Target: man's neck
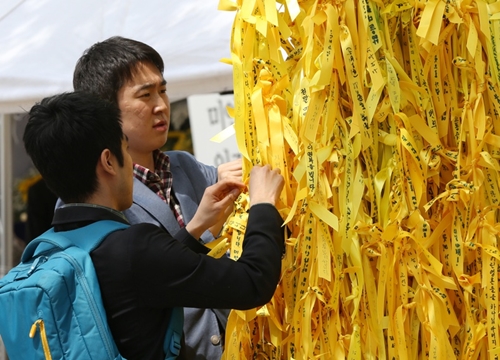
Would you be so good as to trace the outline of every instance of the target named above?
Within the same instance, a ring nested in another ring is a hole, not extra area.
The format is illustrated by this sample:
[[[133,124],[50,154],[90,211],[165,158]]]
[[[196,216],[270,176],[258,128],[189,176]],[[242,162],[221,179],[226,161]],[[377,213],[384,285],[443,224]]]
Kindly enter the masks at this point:
[[[81,204],[85,204],[88,206],[99,206],[109,208],[114,210],[119,211],[118,209],[119,207],[118,202],[113,196],[111,192],[111,191],[106,192],[98,191],[90,197],[83,203]]]
[[[154,171],[154,162],[153,153],[151,152],[147,154],[142,154],[134,153],[130,152],[130,154],[134,163],[146,168],[152,171]]]

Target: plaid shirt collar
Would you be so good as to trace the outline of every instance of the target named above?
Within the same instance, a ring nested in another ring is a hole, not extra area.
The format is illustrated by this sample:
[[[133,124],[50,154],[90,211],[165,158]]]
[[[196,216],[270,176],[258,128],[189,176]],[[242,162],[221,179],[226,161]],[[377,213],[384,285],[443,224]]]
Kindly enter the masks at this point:
[[[168,156],[160,150],[156,150],[153,152],[154,166],[153,171],[138,164],[134,164],[134,176],[162,199],[166,203],[170,206],[174,213],[180,226],[183,227],[184,223],[180,206],[172,190],[173,182],[173,177],[170,168],[170,161]]]
[[[134,176],[143,183],[150,189],[157,194],[168,204],[170,203],[171,192],[173,181],[172,173],[170,171],[170,163],[168,155],[159,150],[155,150],[153,153],[154,165],[154,169],[151,170],[138,164],[134,164]]]

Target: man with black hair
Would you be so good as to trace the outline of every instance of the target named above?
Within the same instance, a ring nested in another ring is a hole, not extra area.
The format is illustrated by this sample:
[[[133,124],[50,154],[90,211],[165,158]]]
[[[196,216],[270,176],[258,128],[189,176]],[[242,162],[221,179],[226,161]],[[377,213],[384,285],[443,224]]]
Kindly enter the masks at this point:
[[[163,228],[171,233],[175,233],[191,221],[207,187],[227,178],[242,179],[241,159],[221,165],[217,168],[200,163],[190,153],[183,151],[171,151],[163,152],[159,150],[167,141],[170,119],[170,105],[167,93],[167,82],[163,76],[164,64],[160,54],[150,46],[138,41],[116,36],[95,44],[85,51],[78,61],[74,71],[73,84],[75,90],[88,91],[119,106],[121,113],[124,132],[129,140],[129,150],[134,163],[134,182],[133,205],[123,213],[131,223],[149,222]],[[180,357],[187,360],[199,359],[218,360],[222,355],[225,326],[230,309],[204,309],[186,308],[184,329],[186,345]],[[215,224],[200,237],[201,244],[205,244],[214,240],[227,218],[222,217],[220,223]],[[226,216],[231,212],[232,207],[227,207]]]
[[[279,281],[281,269],[281,256],[284,246],[283,221],[275,206],[283,187],[284,181],[278,170],[273,170],[268,166],[256,166],[252,169],[249,184],[250,209],[242,256],[236,262],[226,257],[216,259],[206,255],[209,250],[197,240],[207,229],[219,223],[226,216],[225,211],[244,188],[244,184],[234,179],[224,179],[206,188],[197,211],[187,224],[171,235],[160,227],[147,223],[136,224],[111,234],[90,254],[96,271],[110,328],[121,355],[128,359],[164,359],[163,342],[172,308],[179,307],[248,309],[263,305],[271,299]],[[52,225],[56,232],[79,228],[101,220],[112,220],[128,223],[123,214],[132,204],[133,164],[129,151],[129,141],[122,131],[119,108],[114,104],[87,93],[67,93],[44,99],[31,109],[23,139],[26,150],[49,187],[65,204],[56,209]]]

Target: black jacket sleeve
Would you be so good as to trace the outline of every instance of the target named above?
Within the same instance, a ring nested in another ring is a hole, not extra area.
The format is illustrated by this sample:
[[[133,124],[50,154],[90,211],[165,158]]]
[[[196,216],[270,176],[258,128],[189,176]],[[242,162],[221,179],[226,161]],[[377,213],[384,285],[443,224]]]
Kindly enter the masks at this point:
[[[275,207],[269,204],[257,204],[250,208],[242,255],[237,261],[224,257],[216,259],[194,251],[185,243],[194,240],[186,231],[176,234],[176,239],[154,225],[148,224],[136,224],[125,230],[111,234],[93,254],[94,264],[107,260],[109,269],[112,263],[121,273],[108,272],[107,277],[102,277],[103,271],[98,269],[101,287],[108,286],[107,293],[113,296],[117,293],[134,294],[139,306],[158,308],[182,306],[186,307],[248,309],[263,305],[269,301],[274,293],[280,277],[281,267],[281,257],[284,245],[284,231],[282,227],[283,220]],[[102,263],[95,266],[102,268]]]

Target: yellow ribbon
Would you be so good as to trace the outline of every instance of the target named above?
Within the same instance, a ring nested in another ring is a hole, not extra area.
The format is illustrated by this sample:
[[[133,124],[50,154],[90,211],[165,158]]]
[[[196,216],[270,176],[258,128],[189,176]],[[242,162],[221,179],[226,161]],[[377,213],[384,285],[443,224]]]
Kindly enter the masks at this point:
[[[224,359],[341,359],[381,358],[420,359],[425,358],[498,359],[498,280],[496,272],[500,258],[498,247],[500,144],[500,2],[491,0],[469,0],[456,3],[437,0],[348,0],[344,1],[250,0],[220,0],[219,8],[236,12],[230,43],[235,95],[234,124],[238,145],[244,159],[244,179],[253,165],[267,163],[281,170],[286,182],[278,207],[287,228],[286,251],[282,264],[282,278],[272,300],[263,307],[245,312],[233,311],[229,318]],[[233,259],[241,255],[241,232],[244,227],[245,197],[240,197],[217,246],[219,255],[230,246]]]

